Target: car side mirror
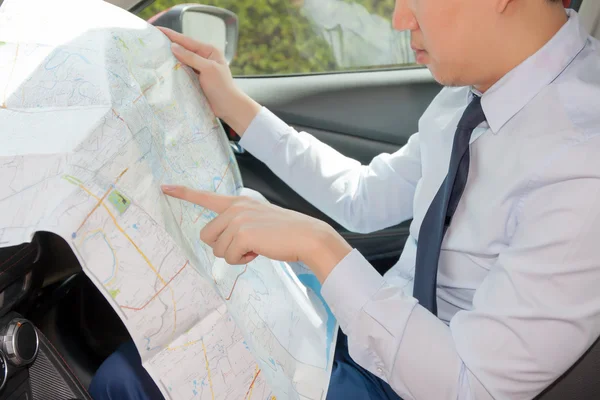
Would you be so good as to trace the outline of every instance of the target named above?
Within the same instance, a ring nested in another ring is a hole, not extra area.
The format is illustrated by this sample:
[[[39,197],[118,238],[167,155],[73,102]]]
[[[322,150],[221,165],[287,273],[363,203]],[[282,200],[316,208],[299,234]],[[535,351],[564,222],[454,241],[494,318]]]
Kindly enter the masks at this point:
[[[232,61],[235,55],[237,46],[239,25],[238,18],[235,13],[222,8],[211,6],[195,4],[179,4],[168,9],[150,18],[148,22],[153,25],[169,28],[201,42],[209,44],[222,51],[228,64]]]

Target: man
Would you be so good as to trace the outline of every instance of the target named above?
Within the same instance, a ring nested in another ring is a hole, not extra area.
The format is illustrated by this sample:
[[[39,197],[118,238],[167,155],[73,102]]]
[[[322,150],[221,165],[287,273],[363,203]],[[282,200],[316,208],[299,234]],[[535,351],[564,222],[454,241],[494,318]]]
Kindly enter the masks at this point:
[[[563,2],[550,0],[397,0],[393,21],[395,29],[410,29],[417,62],[427,65],[437,81],[446,85],[420,119],[418,131],[399,152],[377,156],[367,168],[335,152],[306,133],[298,133],[236,89],[222,56],[208,47],[165,29],[178,59],[194,67],[216,113],[242,135],[242,144],[301,194],[351,230],[369,232],[412,218],[411,233],[398,264],[383,278],[330,227],[307,216],[249,200],[167,186],[162,189],[167,194],[214,210],[220,215],[204,228],[200,237],[231,264],[245,263],[259,254],[275,259],[305,262],[323,283],[322,293],[347,336],[338,342],[328,399],[532,399],[568,369],[600,335],[600,255],[596,250],[600,232],[600,112],[600,45],[583,30],[574,11],[565,12]],[[106,382],[107,370],[121,367],[109,359],[100,371],[93,389]],[[120,384],[131,390],[133,382]]]

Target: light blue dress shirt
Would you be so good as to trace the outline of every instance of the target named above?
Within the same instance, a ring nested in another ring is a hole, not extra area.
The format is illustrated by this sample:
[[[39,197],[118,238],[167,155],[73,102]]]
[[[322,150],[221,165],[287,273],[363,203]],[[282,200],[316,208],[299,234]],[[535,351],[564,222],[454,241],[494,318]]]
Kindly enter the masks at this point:
[[[569,20],[544,47],[505,76],[481,96],[487,121],[473,132],[471,143],[471,163],[467,186],[442,245],[437,282],[438,319],[419,305],[412,295],[417,238],[421,222],[447,171],[455,128],[473,92],[468,88],[444,88],[421,117],[418,132],[396,153],[379,155],[366,167],[344,156],[304,132],[297,132],[263,107],[244,135],[240,144],[265,163],[297,192],[353,232],[372,232],[413,218],[408,240],[398,264],[382,278],[355,249],[338,264],[324,283],[322,293],[349,339],[350,355],[361,365],[390,384],[403,399],[528,399],[535,396],[567,370],[600,335],[600,46],[583,29],[575,11],[568,10]]]

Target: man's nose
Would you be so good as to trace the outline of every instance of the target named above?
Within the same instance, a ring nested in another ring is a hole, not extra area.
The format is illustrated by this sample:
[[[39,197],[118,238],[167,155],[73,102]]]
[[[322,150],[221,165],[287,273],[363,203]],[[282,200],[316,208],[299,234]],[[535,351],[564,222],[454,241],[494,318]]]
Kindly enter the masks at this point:
[[[409,6],[409,0],[396,0],[392,23],[394,29],[399,31],[408,30],[414,30],[418,29],[418,23],[414,14]]]

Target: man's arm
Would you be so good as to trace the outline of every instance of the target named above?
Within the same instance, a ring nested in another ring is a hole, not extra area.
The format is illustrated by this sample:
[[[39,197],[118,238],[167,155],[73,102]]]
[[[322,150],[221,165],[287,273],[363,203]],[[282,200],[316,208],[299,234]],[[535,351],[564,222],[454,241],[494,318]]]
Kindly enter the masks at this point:
[[[326,214],[351,231],[360,232],[370,232],[395,225],[412,217],[413,199],[417,183],[421,177],[421,165],[418,133],[412,136],[407,145],[394,154],[383,154],[373,159],[369,166],[363,166],[357,161],[344,156],[305,132],[297,132],[264,107],[243,134],[240,144],[268,166],[272,171],[298,193]]]
[[[350,354],[359,364],[386,380],[405,399],[530,399],[547,387],[570,367],[600,335],[600,299],[597,292],[600,279],[600,255],[597,248],[600,235],[600,176],[589,171],[600,171],[600,164],[590,148],[592,140],[579,144],[567,158],[552,160],[561,167],[540,172],[540,177],[527,186],[529,192],[522,194],[515,212],[518,223],[510,242],[475,293],[472,310],[457,313],[448,327],[404,293],[401,288],[386,283],[355,250],[335,267],[324,283],[322,293],[349,338]]]
[[[367,167],[363,167],[356,161],[343,156],[306,133],[298,133],[236,87],[223,54],[212,46],[201,43],[166,28],[160,28],[172,42],[172,51],[179,61],[196,69],[204,93],[209,99],[213,112],[242,136],[241,144],[267,165],[287,183],[315,205],[350,230],[361,232],[368,232],[394,225],[412,216],[413,199],[416,186],[421,176],[420,146],[417,133],[412,137],[404,148],[392,155],[385,154],[378,157]]]
[[[597,292],[600,279],[600,257],[597,253],[597,242],[600,235],[600,207],[597,202],[600,192],[600,160],[595,156],[600,146],[592,143],[600,141],[597,136],[591,140],[575,142],[560,157],[552,157],[553,169],[544,164],[535,178],[514,192],[516,205],[506,244],[475,294],[471,310],[458,312],[448,326],[417,303],[415,299],[377,273],[365,259],[326,224],[301,214],[243,197],[195,191],[181,187],[163,187],[164,192],[174,197],[193,202],[219,214],[201,231],[201,239],[212,247],[216,256],[223,257],[231,264],[245,264],[260,255],[273,259],[305,263],[323,284],[322,294],[348,337],[350,354],[355,361],[388,382],[403,399],[531,399],[560,376],[584,353],[600,334],[600,299]]]

